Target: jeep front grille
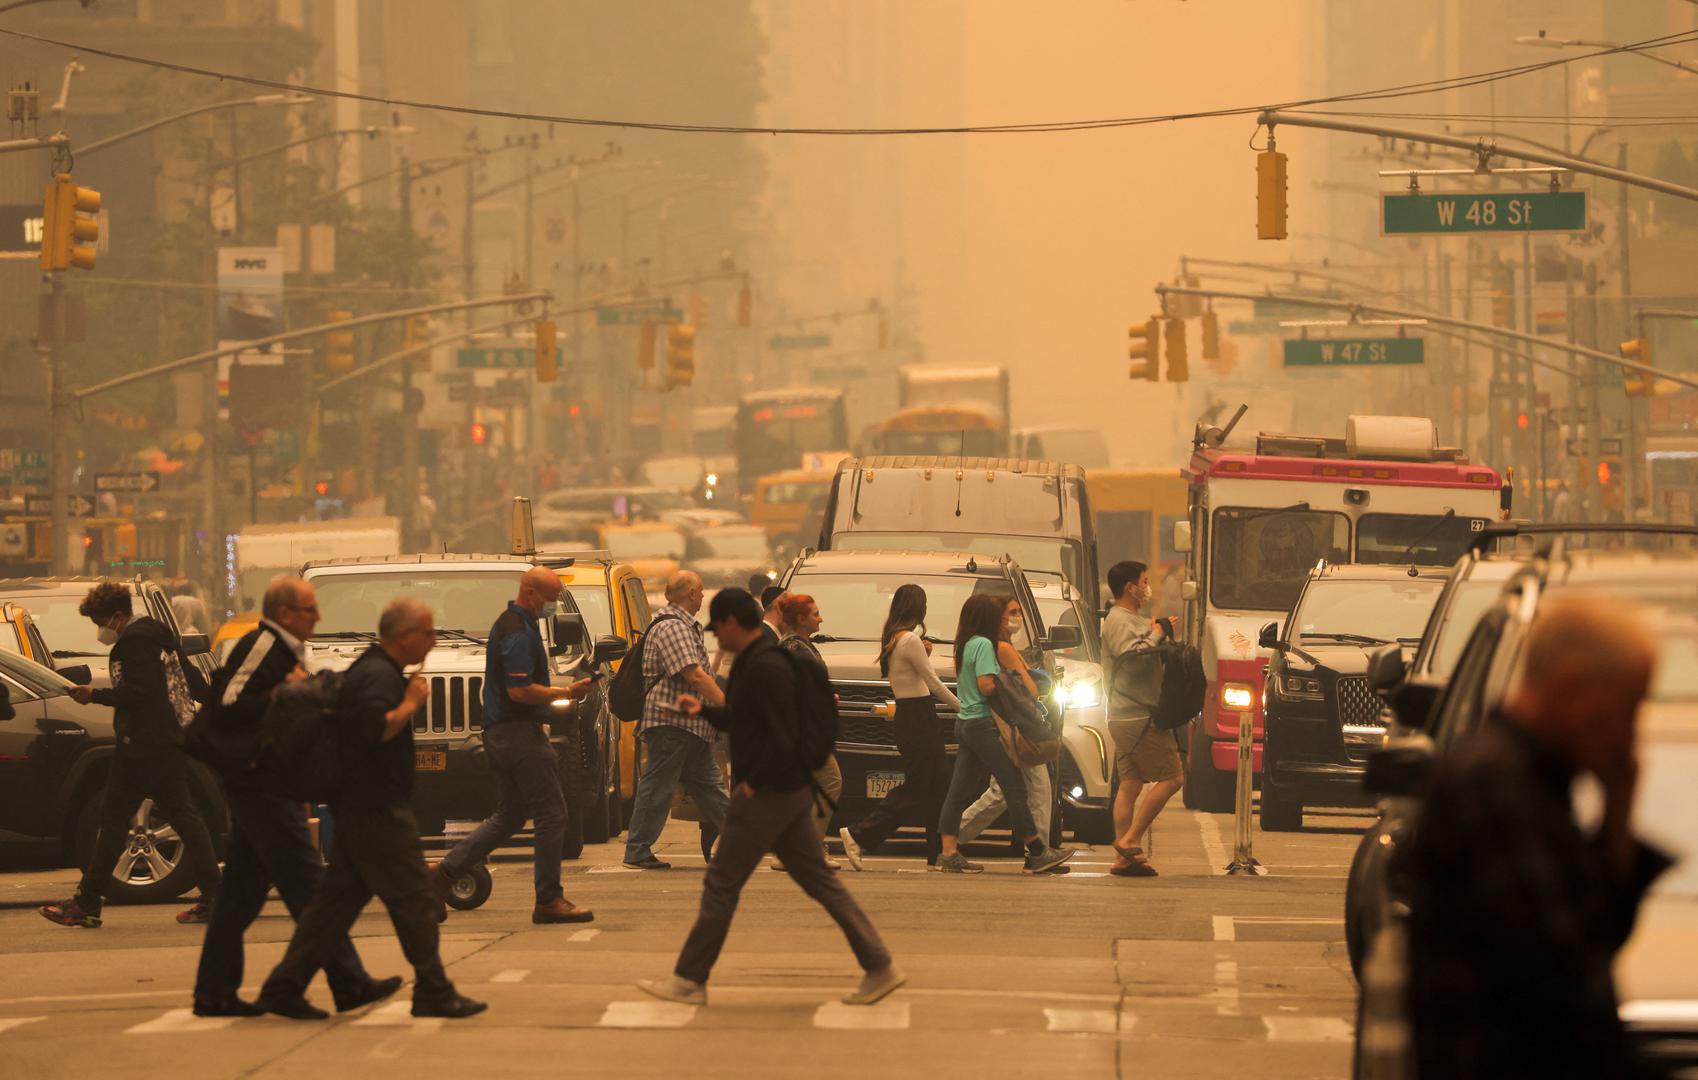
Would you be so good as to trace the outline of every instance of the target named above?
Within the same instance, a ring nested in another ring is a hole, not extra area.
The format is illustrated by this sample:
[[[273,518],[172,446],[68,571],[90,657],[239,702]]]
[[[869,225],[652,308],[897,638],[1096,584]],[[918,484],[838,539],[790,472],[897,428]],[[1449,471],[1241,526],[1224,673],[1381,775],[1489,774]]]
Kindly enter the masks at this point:
[[[1367,678],[1362,676],[1340,677],[1336,683],[1336,690],[1338,713],[1341,724],[1347,726],[1378,725],[1379,721],[1379,702],[1369,688]]]
[[[415,716],[413,728],[416,735],[446,735],[463,736],[482,729],[482,697],[484,680],[482,676],[436,675],[430,677],[430,693],[425,709]]]

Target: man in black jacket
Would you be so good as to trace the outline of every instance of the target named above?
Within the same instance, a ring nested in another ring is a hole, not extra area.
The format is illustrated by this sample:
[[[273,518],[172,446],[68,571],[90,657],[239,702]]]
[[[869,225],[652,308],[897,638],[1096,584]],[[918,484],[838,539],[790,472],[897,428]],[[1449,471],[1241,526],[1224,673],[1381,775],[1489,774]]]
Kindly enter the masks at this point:
[[[798,749],[800,708],[795,660],[768,640],[762,628],[762,611],[752,596],[742,589],[727,589],[714,596],[708,621],[723,649],[736,655],[729,677],[725,707],[703,709],[701,701],[683,694],[677,706],[686,712],[704,714],[716,728],[729,732],[733,792],[718,847],[706,875],[699,913],[670,979],[639,982],[640,989],[660,999],[691,1005],[706,1004],[706,982],[727,936],[743,885],[768,851],[776,853],[799,886],[837,921],[866,975],[858,989],[843,999],[848,1004],[873,1004],[905,983],[875,929],[841,881],[826,865],[822,843],[811,818],[815,794],[810,769]]]
[[[244,970],[243,934],[263,908],[273,883],[292,917],[299,919],[311,900],[323,874],[323,864],[308,827],[305,805],[279,792],[270,769],[257,756],[258,731],[273,690],[282,683],[304,676],[304,643],[320,619],[313,585],[298,578],[278,577],[264,593],[261,624],[238,641],[214,682],[216,720],[220,741],[232,751],[221,774],[232,823],[223,876],[204,939],[194,994],[194,1014],[204,1016],[260,1016],[261,1008],[236,996]],[[345,934],[335,944],[324,966],[338,1012],[348,1011],[388,997],[403,985],[400,976],[375,981],[367,974],[350,939]]]
[[[76,701],[113,707],[116,745],[100,812],[100,824],[92,856],[73,898],[38,909],[46,919],[69,927],[96,928],[102,923],[103,886],[110,880],[130,840],[131,822],[144,800],[152,798],[155,810],[175,829],[201,893],[196,904],[176,917],[179,923],[206,923],[219,882],[218,860],[205,822],[189,787],[187,758],[182,749],[182,727],[192,716],[196,705],[178,642],[169,627],[146,615],[134,615],[131,591],[122,583],[104,582],[89,591],[78,610],[96,625],[101,642],[112,645],[109,661],[110,688],[73,687],[71,695]],[[151,862],[161,855],[149,848],[133,855]]]
[[[468,1018],[488,1006],[460,995],[445,973],[439,954],[438,904],[427,874],[415,818],[409,805],[414,771],[413,717],[429,695],[428,682],[416,674],[409,678],[402,669],[422,663],[436,643],[432,609],[414,598],[392,600],[382,613],[378,629],[379,642],[362,654],[343,676],[337,699],[336,720],[342,748],[344,784],[330,804],[336,823],[336,839],[321,887],[300,918],[284,957],[262,986],[258,1004],[265,1011],[295,1019],[324,1019],[328,1014],[308,1002],[303,994],[316,971],[328,961],[374,893],[384,903],[415,977],[412,1014],[417,1017]]]

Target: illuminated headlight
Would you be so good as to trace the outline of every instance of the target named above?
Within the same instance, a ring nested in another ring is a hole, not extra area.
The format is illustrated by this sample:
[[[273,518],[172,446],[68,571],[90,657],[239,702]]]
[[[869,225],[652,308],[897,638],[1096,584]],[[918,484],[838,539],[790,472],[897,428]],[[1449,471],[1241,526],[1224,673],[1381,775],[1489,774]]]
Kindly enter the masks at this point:
[[[1057,702],[1063,710],[1093,708],[1101,705],[1102,700],[1100,684],[1096,678],[1085,677],[1077,680],[1062,683],[1056,691]]]
[[[1348,745],[1358,745],[1373,746],[1382,745],[1386,738],[1386,727],[1376,724],[1346,724],[1342,726],[1343,741]]]
[[[705,480],[706,485],[710,487],[716,486],[719,482],[719,477],[717,473],[711,473],[711,472],[706,475]]]
[[[1284,674],[1275,677],[1275,691],[1281,698],[1289,700],[1321,700],[1323,696],[1320,680],[1314,677],[1298,675]]]
[[[1239,682],[1230,682],[1223,685],[1221,692],[1221,703],[1223,708],[1238,711],[1250,710],[1254,707],[1255,691],[1251,684]]]
[[[571,708],[573,703],[570,699],[555,699],[550,704],[551,708],[561,711],[565,711]]]

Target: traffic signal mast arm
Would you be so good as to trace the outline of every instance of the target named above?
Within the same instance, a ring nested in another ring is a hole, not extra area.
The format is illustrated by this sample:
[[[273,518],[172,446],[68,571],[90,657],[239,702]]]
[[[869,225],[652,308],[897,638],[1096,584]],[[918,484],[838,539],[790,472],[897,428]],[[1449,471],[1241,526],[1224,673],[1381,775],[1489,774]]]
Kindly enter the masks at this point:
[[[1349,312],[1352,316],[1369,315],[1425,321],[1493,337],[1509,339],[1590,359],[1698,389],[1698,378],[1666,371],[1612,354],[1578,345],[1544,339],[1533,334],[1497,326],[1467,321],[1427,311],[1409,311],[1356,301],[1265,293],[1237,292],[1163,285],[1157,285],[1154,292],[1165,301],[1166,296],[1192,296],[1209,299],[1253,302],[1260,300],[1327,310]]]

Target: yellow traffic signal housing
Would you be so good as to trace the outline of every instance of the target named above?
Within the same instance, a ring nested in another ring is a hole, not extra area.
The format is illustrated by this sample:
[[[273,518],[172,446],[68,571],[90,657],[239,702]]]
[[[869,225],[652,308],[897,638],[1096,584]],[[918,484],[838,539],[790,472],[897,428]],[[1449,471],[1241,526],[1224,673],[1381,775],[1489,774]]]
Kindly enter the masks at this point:
[[[1259,153],[1257,159],[1257,239],[1287,239],[1287,155],[1271,150]]]
[[[1628,369],[1623,369],[1623,385],[1625,394],[1630,397],[1650,397],[1656,394],[1656,381],[1653,375]],[[1645,338],[1636,338],[1621,343],[1617,348],[1621,356],[1641,364],[1651,364],[1650,342]]]
[[[42,244],[39,264],[44,271],[64,270],[72,267],[89,270],[95,267],[100,228],[96,215],[100,209],[101,199],[99,192],[77,186],[69,173],[58,173],[44,191]]]
[[[1161,348],[1161,317],[1153,314],[1146,323],[1130,325],[1128,333],[1131,343],[1128,350],[1129,359],[1146,361],[1141,364],[1129,365],[1129,378],[1135,379],[1142,378],[1152,381],[1159,381],[1159,364]]]
[[[430,317],[426,315],[415,315],[408,318],[405,325],[403,348],[409,350],[422,347],[430,340]]]
[[[1201,325],[1201,357],[1206,360],[1218,360],[1220,356],[1219,327],[1218,315],[1210,309],[1203,314]]]
[[[551,383],[556,381],[558,376],[557,337],[557,326],[552,320],[540,319],[535,324],[535,357],[536,377],[537,383]]]
[[[692,385],[694,376],[694,342],[697,328],[687,323],[678,323],[669,326],[667,348],[667,369],[665,375],[665,383],[668,388]]]
[[[352,330],[333,330],[326,333],[326,365],[329,370],[341,372],[351,370],[355,364],[354,345],[354,334]],[[328,322],[344,322],[353,318],[352,312],[344,310],[334,310],[328,313]]]
[[[1188,382],[1188,357],[1185,330],[1185,322],[1182,318],[1174,317],[1166,320],[1167,382]]]

